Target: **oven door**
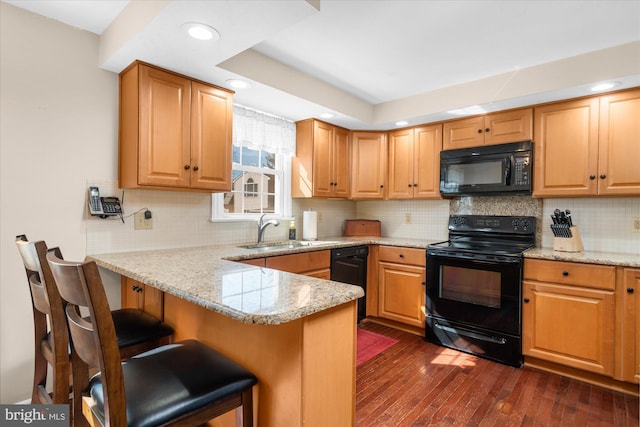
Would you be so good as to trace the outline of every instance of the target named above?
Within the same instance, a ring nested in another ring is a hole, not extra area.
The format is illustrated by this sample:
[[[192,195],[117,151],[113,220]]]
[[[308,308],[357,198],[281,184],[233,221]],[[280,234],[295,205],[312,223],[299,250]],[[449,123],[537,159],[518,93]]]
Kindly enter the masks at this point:
[[[522,259],[518,256],[481,255],[463,252],[427,250],[427,271],[426,310],[428,316],[445,319],[464,325],[508,334],[519,337],[521,329],[521,310],[520,306],[521,288]]]

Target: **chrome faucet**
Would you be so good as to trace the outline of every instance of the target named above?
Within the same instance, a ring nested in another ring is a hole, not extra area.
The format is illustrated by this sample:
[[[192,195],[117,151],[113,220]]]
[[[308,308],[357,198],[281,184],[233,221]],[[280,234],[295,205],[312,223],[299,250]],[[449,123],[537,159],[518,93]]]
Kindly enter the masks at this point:
[[[272,225],[276,228],[279,224],[278,220],[272,219],[265,222],[263,218],[267,215],[265,214],[264,214],[260,216],[258,223],[258,236],[257,243],[259,244],[263,242],[264,235],[264,231],[268,225]]]

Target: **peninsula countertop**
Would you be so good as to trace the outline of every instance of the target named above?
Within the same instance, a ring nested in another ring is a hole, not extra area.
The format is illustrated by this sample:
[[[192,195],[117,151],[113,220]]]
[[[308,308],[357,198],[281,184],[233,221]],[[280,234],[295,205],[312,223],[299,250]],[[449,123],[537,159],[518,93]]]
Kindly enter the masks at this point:
[[[365,295],[360,287],[236,262],[249,259],[350,246],[357,244],[382,244],[423,248],[433,242],[414,239],[362,238],[347,238],[338,237],[326,239],[293,249],[277,249],[266,251],[242,248],[237,245],[225,245],[154,250],[90,255],[86,259],[95,261],[99,266],[181,298],[244,323],[259,324],[279,324],[292,321],[357,299]]]
[[[372,237],[328,237],[316,242],[307,242],[306,246],[291,248],[282,247],[266,250],[242,248],[238,245],[223,245],[90,255],[87,259],[95,261],[100,266],[244,323],[261,324],[281,324],[307,316],[359,298],[364,295],[361,287],[236,262],[250,259],[351,246],[360,244],[369,245],[374,244],[418,248],[422,249],[438,241],[421,239]],[[524,253],[524,257],[579,262],[640,267],[640,258],[635,254],[588,252],[576,254],[557,252],[551,249],[533,248]]]

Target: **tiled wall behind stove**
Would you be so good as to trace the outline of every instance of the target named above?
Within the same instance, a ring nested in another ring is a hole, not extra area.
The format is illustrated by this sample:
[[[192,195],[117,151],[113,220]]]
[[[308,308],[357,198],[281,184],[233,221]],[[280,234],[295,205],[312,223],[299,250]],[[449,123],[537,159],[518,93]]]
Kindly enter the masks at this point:
[[[553,237],[550,231],[550,216],[555,208],[571,210],[574,221],[580,228],[585,250],[630,253],[640,254],[640,233],[632,231],[632,219],[640,216],[640,198],[596,198],[534,199],[524,196],[496,197],[465,197],[448,200],[349,201],[314,199],[293,199],[293,209],[298,231],[298,239],[302,237],[302,211],[309,209],[318,211],[318,239],[341,235],[345,219],[379,219],[382,224],[382,233],[384,237],[414,238],[430,240],[446,240],[449,214],[526,215],[539,217],[537,234],[538,246],[553,248]],[[91,217],[87,219],[87,254],[182,247],[249,243],[256,239],[256,221],[240,222],[210,222],[211,206],[211,194],[199,193],[141,190],[126,190],[124,204],[126,216],[146,207],[153,212],[153,230],[134,230],[132,215],[122,223],[119,218],[103,219]],[[98,185],[103,196],[122,196],[122,190],[117,188],[117,181],[87,181],[87,185]],[[283,240],[288,238],[288,223],[277,227],[268,227],[264,240]]]

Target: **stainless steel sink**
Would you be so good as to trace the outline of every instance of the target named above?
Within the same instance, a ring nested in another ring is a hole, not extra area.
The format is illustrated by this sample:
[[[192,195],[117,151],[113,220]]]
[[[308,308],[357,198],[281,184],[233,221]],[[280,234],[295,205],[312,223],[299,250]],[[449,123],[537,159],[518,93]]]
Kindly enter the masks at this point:
[[[237,247],[246,249],[250,249],[259,251],[280,250],[293,249],[303,247],[317,246],[322,245],[330,244],[333,242],[325,241],[282,241],[278,242],[267,242],[256,244],[242,245]]]

